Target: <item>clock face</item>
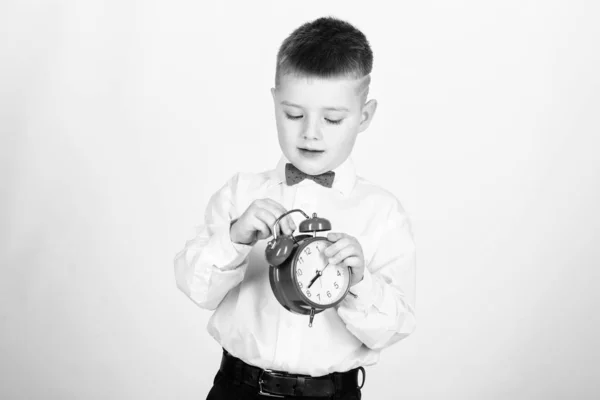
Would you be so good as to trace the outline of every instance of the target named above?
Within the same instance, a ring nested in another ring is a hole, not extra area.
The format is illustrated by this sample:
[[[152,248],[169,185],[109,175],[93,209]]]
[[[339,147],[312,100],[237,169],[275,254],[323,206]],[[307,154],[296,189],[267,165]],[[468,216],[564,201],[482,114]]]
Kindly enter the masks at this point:
[[[296,283],[298,288],[308,301],[315,303],[316,306],[327,307],[336,303],[342,299],[347,292],[349,284],[349,268],[341,264],[327,264],[327,258],[322,252],[332,243],[322,237],[316,240],[309,239],[308,243],[300,248],[295,258],[295,273]]]

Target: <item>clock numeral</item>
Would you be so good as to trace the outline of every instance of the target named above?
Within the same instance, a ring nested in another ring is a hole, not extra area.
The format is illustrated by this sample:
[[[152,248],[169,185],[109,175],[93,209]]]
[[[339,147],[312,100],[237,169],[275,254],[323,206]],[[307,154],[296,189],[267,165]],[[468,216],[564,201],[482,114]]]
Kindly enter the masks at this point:
[[[304,251],[305,253],[305,254],[309,255],[311,254],[311,250],[308,246],[307,249],[306,247]]]
[[[298,276],[302,276],[303,272],[302,269],[297,269],[297,274]]]
[[[300,289],[304,286],[303,285],[302,282],[298,282],[298,285]]]
[[[303,262],[303,258],[301,257],[299,257],[298,262],[300,264],[304,263]]]
[[[341,276],[341,274],[339,270],[337,270],[337,276]]]
[[[331,295],[330,291],[327,291],[327,295],[330,299],[332,295]]]
[[[337,282],[334,282],[334,287],[337,289],[339,289],[339,286]]]
[[[311,297],[311,295],[310,290],[307,290],[306,293],[307,296],[310,297]]]
[[[317,294],[317,296],[319,299],[320,301],[320,294]]]

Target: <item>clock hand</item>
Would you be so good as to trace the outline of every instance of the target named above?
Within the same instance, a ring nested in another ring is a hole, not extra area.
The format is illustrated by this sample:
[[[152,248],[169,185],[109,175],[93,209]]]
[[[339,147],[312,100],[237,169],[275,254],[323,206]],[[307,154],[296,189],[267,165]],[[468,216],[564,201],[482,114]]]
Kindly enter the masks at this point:
[[[316,275],[312,278],[307,287],[308,288],[310,288],[314,283],[321,275],[322,272],[318,270],[317,271]]]
[[[322,273],[329,264],[327,264],[321,271],[317,270],[317,272],[315,276],[311,279],[307,288],[310,288],[314,283],[322,274]]]

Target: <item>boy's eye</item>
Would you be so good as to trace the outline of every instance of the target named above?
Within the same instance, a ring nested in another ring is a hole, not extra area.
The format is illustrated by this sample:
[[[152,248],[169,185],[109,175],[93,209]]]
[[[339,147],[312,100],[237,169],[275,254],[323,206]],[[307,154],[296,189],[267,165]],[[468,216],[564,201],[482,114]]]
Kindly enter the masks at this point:
[[[301,116],[303,115],[293,115],[286,113],[285,112],[286,117],[291,120],[297,120],[303,117]]]
[[[326,122],[328,122],[328,123],[336,125],[341,123],[343,120],[344,119],[334,120],[326,118],[325,118]]]

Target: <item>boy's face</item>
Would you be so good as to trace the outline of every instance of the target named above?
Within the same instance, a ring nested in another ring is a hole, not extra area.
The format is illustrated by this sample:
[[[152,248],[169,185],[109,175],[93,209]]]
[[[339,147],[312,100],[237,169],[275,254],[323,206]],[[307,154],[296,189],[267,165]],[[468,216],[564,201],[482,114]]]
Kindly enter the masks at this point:
[[[343,163],[351,153],[358,133],[363,131],[368,127],[376,108],[376,100],[371,100],[364,105],[365,78],[355,79],[342,77],[330,78],[318,78],[287,74],[280,77],[278,88],[272,88],[279,142],[283,153],[297,168],[310,175],[317,175],[334,169]]]

